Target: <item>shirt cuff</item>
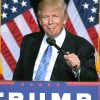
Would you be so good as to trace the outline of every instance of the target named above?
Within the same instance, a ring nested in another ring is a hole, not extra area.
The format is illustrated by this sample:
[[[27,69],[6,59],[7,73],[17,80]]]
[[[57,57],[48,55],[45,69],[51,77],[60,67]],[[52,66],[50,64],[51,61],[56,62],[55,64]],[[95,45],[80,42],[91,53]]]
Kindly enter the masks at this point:
[[[77,69],[76,71],[72,69],[72,71],[76,78],[78,78],[79,82],[80,80],[80,76],[81,68]]]

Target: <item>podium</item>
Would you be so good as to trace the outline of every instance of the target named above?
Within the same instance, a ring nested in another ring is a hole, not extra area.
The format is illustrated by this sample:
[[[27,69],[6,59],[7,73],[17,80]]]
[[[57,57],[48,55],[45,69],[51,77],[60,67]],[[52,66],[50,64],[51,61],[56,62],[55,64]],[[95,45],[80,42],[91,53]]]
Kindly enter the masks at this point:
[[[0,81],[0,100],[100,100],[100,82],[53,82],[49,81],[41,82],[43,81],[38,82],[34,81],[28,82],[30,81],[25,82],[21,81],[20,82],[10,81]]]

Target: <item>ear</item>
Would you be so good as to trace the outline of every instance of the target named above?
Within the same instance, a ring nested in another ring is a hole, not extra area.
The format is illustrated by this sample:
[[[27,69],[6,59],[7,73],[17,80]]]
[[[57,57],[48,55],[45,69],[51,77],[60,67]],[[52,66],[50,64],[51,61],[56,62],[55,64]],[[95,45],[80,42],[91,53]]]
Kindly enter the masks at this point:
[[[66,14],[65,13],[63,24],[65,25],[68,19],[68,15]]]
[[[64,18],[63,24],[65,25],[67,21],[67,18]]]
[[[65,18],[63,24],[65,25],[67,21]]]

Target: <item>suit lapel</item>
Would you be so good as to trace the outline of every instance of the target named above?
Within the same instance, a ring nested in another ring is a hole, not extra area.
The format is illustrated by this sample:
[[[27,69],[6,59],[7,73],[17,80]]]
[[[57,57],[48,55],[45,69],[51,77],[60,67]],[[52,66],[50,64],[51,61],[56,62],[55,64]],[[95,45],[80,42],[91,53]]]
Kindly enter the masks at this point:
[[[29,48],[27,52],[28,52],[26,61],[26,65],[25,65],[27,69],[26,72],[27,70],[27,77],[26,75],[27,79],[32,80],[33,72],[35,63],[39,50],[43,37],[43,35],[40,35],[38,36],[34,39],[32,39],[32,40],[29,44]],[[37,34],[37,33],[36,32],[36,34]]]
[[[60,54],[58,54],[57,60],[56,60],[52,74],[51,79],[51,80],[63,80],[61,79],[66,80],[66,77],[65,76],[69,73],[70,74],[72,74],[72,70],[71,69],[67,64],[64,58],[64,55]],[[73,44],[71,42],[72,37],[71,39],[71,34],[67,32],[66,31],[66,36],[63,44],[61,48],[65,51],[68,52],[72,53],[74,51],[72,47],[73,46],[69,44]],[[66,73],[67,70],[67,74]],[[65,72],[64,73],[64,71],[65,71]],[[61,74],[62,74],[62,75],[61,76]],[[63,76],[64,76],[64,77],[63,78]],[[60,79],[58,79],[58,78],[59,78]]]

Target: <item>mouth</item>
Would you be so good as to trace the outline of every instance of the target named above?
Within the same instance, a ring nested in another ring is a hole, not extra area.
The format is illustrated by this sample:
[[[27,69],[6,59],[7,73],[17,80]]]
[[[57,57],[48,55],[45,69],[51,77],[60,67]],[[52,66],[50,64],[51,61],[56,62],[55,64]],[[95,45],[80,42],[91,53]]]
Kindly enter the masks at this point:
[[[52,28],[48,28],[49,32],[53,33],[54,31],[54,29]]]
[[[46,27],[49,29],[56,29],[54,27],[48,26],[50,27]]]

